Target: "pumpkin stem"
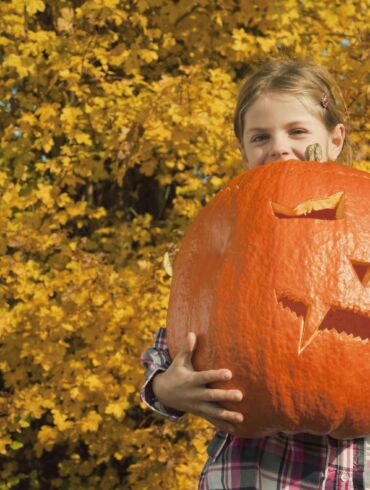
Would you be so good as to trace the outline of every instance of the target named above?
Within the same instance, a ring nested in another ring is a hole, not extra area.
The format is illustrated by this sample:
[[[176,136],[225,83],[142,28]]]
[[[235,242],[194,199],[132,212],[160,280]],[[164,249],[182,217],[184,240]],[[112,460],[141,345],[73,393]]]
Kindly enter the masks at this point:
[[[305,151],[305,156],[304,154],[305,161],[314,161],[321,162],[323,157],[323,154],[322,149],[319,143],[315,143],[315,144],[308,145]]]

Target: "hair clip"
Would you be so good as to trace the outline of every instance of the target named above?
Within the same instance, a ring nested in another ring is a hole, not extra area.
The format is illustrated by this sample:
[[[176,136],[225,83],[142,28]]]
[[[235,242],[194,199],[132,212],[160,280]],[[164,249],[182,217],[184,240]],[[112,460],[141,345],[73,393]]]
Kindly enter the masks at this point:
[[[328,97],[326,93],[324,93],[321,98],[320,101],[320,105],[325,109],[327,109],[329,105],[329,101]]]

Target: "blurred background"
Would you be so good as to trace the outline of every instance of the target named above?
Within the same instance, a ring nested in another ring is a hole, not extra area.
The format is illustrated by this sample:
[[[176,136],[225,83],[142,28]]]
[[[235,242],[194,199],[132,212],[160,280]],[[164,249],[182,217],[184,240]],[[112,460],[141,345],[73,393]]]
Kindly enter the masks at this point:
[[[155,330],[166,323],[166,312],[173,260],[181,237],[195,215],[224,184],[243,169],[231,122],[239,83],[263,60],[279,57],[304,57],[323,64],[335,77],[346,101],[355,166],[370,171],[369,76],[369,3],[359,0],[328,2],[324,0],[196,0],[3,0],[0,4],[0,196],[0,489],[165,489],[195,490],[213,430],[206,423],[189,416],[178,424],[168,423],[146,409],[138,397],[144,374],[138,357],[152,342]]]

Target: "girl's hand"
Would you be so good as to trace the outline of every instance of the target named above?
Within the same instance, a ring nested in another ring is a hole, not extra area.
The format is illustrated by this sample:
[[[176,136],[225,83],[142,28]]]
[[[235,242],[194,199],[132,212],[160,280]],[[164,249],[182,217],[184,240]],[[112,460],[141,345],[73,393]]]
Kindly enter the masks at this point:
[[[196,335],[191,331],[187,337],[187,344],[185,348],[179,351],[166,371],[155,376],[153,383],[153,391],[157,398],[164,406],[197,415],[206,419],[222,431],[234,433],[234,425],[243,421],[243,414],[227,410],[218,405],[218,402],[229,401],[240,401],[243,395],[241,391],[233,389],[227,390],[210,388],[206,385],[212,382],[230,380],[233,374],[227,369],[212,370],[196,372],[192,365],[191,360],[196,344]]]

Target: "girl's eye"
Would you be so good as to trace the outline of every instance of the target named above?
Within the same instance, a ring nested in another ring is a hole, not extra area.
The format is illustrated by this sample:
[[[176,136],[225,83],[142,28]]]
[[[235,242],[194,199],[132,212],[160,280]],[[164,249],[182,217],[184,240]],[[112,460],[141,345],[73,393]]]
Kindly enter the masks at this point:
[[[303,134],[307,132],[305,129],[301,128],[296,128],[291,131],[291,134],[296,135]]]
[[[269,136],[268,134],[259,134],[261,135],[256,135],[252,137],[251,141],[252,143],[257,142],[261,142],[266,140],[270,137]]]

